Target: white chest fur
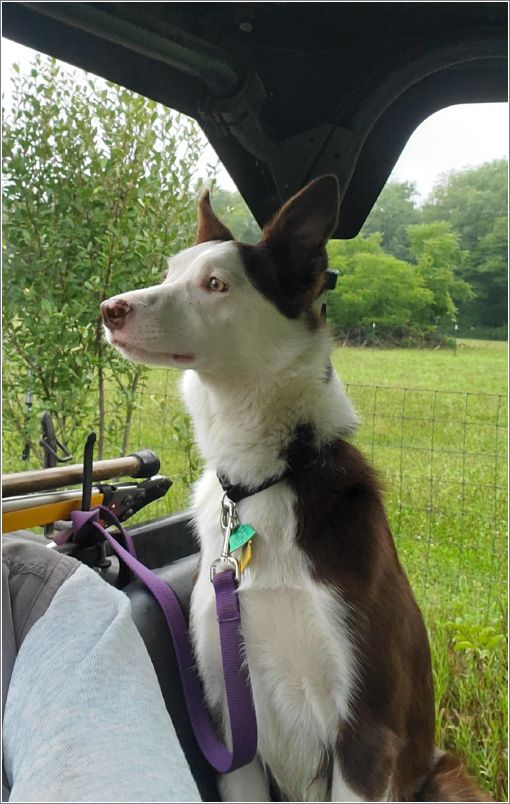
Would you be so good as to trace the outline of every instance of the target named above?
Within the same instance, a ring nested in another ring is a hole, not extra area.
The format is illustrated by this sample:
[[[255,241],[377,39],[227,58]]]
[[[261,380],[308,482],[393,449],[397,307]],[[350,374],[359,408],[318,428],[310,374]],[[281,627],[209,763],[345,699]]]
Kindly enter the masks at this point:
[[[345,624],[345,608],[339,599],[311,578],[306,558],[295,543],[294,493],[283,482],[239,503],[240,521],[253,525],[257,532],[253,545],[253,560],[243,575],[239,588],[242,628],[258,723],[260,759],[269,766],[276,781],[291,800],[324,800],[327,791],[323,782],[314,782],[325,751],[334,747],[340,720],[349,717],[349,703],[355,679],[354,655]],[[191,628],[199,667],[209,705],[224,712],[225,698],[213,589],[209,579],[209,565],[221,553],[222,535],[219,525],[221,490],[213,471],[207,471],[197,486],[194,499],[195,520],[202,548],[201,570],[193,593],[191,613]]]

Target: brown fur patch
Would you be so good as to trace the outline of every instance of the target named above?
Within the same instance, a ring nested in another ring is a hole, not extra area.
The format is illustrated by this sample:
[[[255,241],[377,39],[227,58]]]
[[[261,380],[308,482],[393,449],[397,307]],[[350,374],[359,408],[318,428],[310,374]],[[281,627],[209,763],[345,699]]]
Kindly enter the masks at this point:
[[[350,606],[351,612],[348,624],[353,637],[359,665],[360,679],[352,702],[353,720],[351,724],[341,724],[336,750],[346,779],[359,794],[371,799],[381,796],[391,782],[393,796],[400,800],[412,800],[418,779],[424,778],[431,766],[434,747],[434,703],[430,653],[424,624],[397,556],[374,473],[359,452],[351,445],[338,438],[324,449],[313,471],[297,470],[289,479],[297,497],[298,545],[309,557],[315,579],[338,593]]]
[[[432,772],[420,789],[416,797],[415,801],[444,802],[482,802],[491,800],[463,770],[460,760],[449,753],[444,753],[434,767]]]
[[[303,316],[312,331],[324,325],[319,313],[315,308],[314,304],[321,291],[324,280],[324,272],[327,267],[327,256],[324,249],[324,254],[317,266],[317,277],[308,283],[298,275],[293,273],[290,265],[286,271],[284,266],[278,262],[267,243],[262,242],[254,245],[239,243],[237,245],[247,275],[252,285],[273,304],[286,317],[293,319]]]
[[[389,785],[394,776],[399,749],[399,742],[397,736],[388,728],[373,720],[369,712],[365,711],[363,719],[353,723],[345,723],[341,724],[336,748],[346,780],[353,787],[370,800],[376,800],[384,798],[387,794]],[[363,779],[363,786],[359,784]]]

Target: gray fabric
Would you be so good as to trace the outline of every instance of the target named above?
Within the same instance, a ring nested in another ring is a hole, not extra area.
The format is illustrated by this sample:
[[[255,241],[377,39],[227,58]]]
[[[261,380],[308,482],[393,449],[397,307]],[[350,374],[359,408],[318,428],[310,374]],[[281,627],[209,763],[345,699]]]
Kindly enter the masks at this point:
[[[3,628],[4,638],[2,656],[2,713],[4,708],[13,665],[17,654],[27,634],[38,619],[45,613],[59,588],[78,568],[79,562],[74,559],[35,542],[6,536],[2,541],[2,584]]]
[[[3,622],[2,629],[2,722],[8,688],[17,652],[11,602],[8,583],[9,577],[9,572],[7,566],[2,563],[2,618]],[[2,801],[9,801],[10,786],[8,782],[2,759]]]
[[[7,536],[2,539],[2,722],[10,682],[16,657],[23,642],[32,627],[47,610],[60,586],[75,572],[79,565],[76,560],[56,552],[35,538],[29,539]],[[2,800],[7,802],[9,795],[9,787],[2,763]]]
[[[9,568],[2,562],[2,715],[4,710],[8,687],[12,673],[12,670],[17,653],[16,641],[14,623],[9,586]]]
[[[45,545],[20,539],[4,538],[1,563],[7,568],[9,590],[17,649],[19,649],[31,627],[45,613],[57,591],[69,576],[75,572],[80,565],[77,560],[54,550]]]
[[[200,796],[165,706],[155,672],[143,642],[133,622],[129,600],[123,593],[109,585],[87,566],[80,566],[60,587],[47,610],[30,629],[19,651],[13,671],[5,708],[3,742],[6,775],[12,785],[11,802],[171,802],[200,801]]]

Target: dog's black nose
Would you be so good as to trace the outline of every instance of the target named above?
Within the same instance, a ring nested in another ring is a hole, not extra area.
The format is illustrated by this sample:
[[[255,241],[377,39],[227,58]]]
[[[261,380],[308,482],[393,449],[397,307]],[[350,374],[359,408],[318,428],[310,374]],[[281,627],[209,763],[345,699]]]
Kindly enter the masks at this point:
[[[112,301],[106,301],[101,304],[100,308],[104,323],[111,330],[117,330],[123,327],[127,316],[132,309],[131,305],[122,299],[115,299]]]

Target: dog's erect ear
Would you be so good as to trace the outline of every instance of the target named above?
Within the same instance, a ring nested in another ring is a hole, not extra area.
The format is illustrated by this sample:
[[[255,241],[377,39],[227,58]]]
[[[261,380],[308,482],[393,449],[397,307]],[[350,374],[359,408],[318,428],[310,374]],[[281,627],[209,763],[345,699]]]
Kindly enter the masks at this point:
[[[198,225],[195,244],[216,240],[225,241],[234,240],[235,238],[228,228],[217,218],[210,204],[210,195],[207,189],[201,197],[199,203]]]
[[[264,227],[262,240],[267,246],[278,269],[280,280],[292,292],[293,288],[300,295],[304,294],[303,300],[309,302],[308,295],[319,291],[327,264],[325,245],[337,227],[339,212],[339,185],[335,175],[329,174],[313,181],[288,200],[270,223]]]
[[[264,227],[261,241],[254,245],[240,243],[238,247],[251,283],[288,318],[296,318],[304,313],[311,314],[314,303],[324,287],[328,262],[326,248],[326,242],[336,229],[339,211],[339,188],[336,175],[325,175],[309,184],[296,195],[290,198],[269,224]],[[309,321],[315,320],[314,316],[307,315]]]
[[[329,174],[315,180],[308,184],[298,193],[289,199],[269,224],[264,227],[263,234],[263,239],[268,242],[289,243],[296,243],[306,252],[313,252],[317,249],[323,247],[336,228],[339,214],[339,188],[338,181],[335,175]]]

